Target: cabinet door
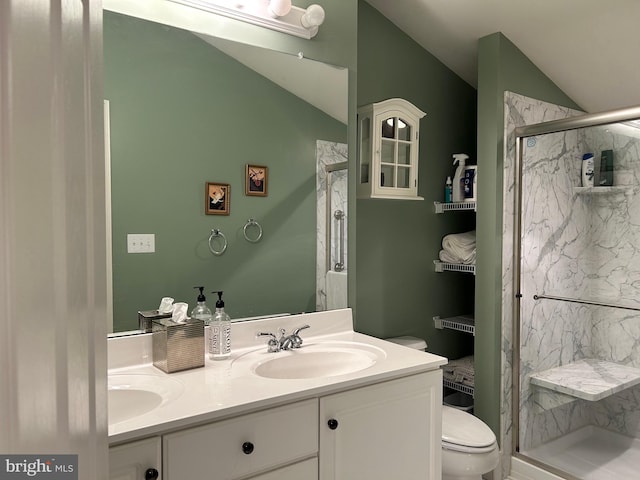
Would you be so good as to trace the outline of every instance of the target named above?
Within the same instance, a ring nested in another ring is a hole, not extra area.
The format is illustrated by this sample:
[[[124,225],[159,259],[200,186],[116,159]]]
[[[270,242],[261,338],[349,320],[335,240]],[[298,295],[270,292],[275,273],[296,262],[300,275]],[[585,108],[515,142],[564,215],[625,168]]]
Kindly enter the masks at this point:
[[[157,480],[162,480],[161,469],[161,443],[160,436],[109,448],[109,480],[145,480],[145,473],[149,468],[158,470]]]
[[[442,377],[441,370],[415,375],[325,397],[320,400],[320,480],[341,480],[364,479],[370,480],[407,479],[435,480],[441,478],[441,427]]]
[[[318,462],[317,458],[312,458],[305,461],[301,462],[261,475],[251,478],[250,480],[318,480]]]

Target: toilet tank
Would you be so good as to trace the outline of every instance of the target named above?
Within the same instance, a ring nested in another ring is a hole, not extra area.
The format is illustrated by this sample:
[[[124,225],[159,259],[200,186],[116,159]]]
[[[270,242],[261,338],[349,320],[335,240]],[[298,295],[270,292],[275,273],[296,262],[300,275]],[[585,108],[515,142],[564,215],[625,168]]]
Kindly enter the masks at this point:
[[[416,337],[410,336],[402,336],[398,337],[393,337],[385,339],[390,342],[394,343],[414,349],[419,350],[426,351],[427,345],[426,341],[422,339]]]

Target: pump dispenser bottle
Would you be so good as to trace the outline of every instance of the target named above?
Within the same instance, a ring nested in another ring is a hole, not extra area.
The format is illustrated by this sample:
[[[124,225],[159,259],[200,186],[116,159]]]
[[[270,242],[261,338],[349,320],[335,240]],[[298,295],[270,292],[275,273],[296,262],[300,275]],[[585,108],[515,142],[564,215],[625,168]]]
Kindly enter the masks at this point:
[[[198,286],[193,289],[199,289],[199,294],[197,298],[197,304],[195,308],[191,311],[191,318],[201,320],[203,320],[205,326],[209,324],[212,318],[212,314],[211,310],[207,307],[206,303],[206,298],[203,293],[204,287],[202,286]]]
[[[455,174],[453,179],[452,192],[452,202],[463,202],[464,200],[465,163],[469,156],[463,153],[453,155],[454,160],[453,165],[458,165],[456,169]]]
[[[206,304],[206,298],[203,293],[204,287],[202,286],[198,286],[193,289],[199,289],[199,294],[197,298],[197,302],[196,306],[191,312],[191,318],[194,319],[203,321],[205,327],[210,325],[213,317],[211,311]],[[210,329],[205,328],[205,342],[204,347],[206,351],[210,342]]]
[[[231,349],[231,320],[224,310],[224,303],[222,299],[223,291],[217,291],[218,297],[216,304],[216,310],[210,325],[211,332],[210,341],[208,349],[209,353],[209,358],[213,360],[223,360],[230,357]]]

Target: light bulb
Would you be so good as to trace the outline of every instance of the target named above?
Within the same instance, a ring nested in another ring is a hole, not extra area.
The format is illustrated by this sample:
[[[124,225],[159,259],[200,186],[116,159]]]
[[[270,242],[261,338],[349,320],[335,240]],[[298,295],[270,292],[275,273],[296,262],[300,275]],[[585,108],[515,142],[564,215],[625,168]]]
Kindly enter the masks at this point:
[[[325,11],[320,5],[314,4],[309,6],[306,10],[305,14],[303,14],[300,20],[301,23],[305,28],[310,29],[320,26],[324,22],[325,16]]]
[[[274,18],[281,17],[286,15],[290,12],[292,5],[291,0],[270,0],[269,4],[267,9],[269,14]]]

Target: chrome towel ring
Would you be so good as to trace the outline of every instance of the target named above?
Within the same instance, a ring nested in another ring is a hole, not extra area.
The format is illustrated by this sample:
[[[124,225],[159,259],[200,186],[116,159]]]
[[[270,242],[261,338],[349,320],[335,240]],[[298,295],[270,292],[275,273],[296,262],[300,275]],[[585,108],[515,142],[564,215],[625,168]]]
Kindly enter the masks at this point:
[[[210,252],[217,256],[221,255],[226,251],[228,243],[226,238],[224,234],[218,229],[212,229],[208,241]],[[216,250],[213,244],[217,238],[221,238],[222,247],[220,249]]]
[[[263,235],[263,231],[261,225],[254,219],[250,218],[244,226],[243,231],[244,238],[249,242],[256,243],[260,241]],[[257,230],[257,235],[250,236],[247,232],[251,227],[255,227]]]

